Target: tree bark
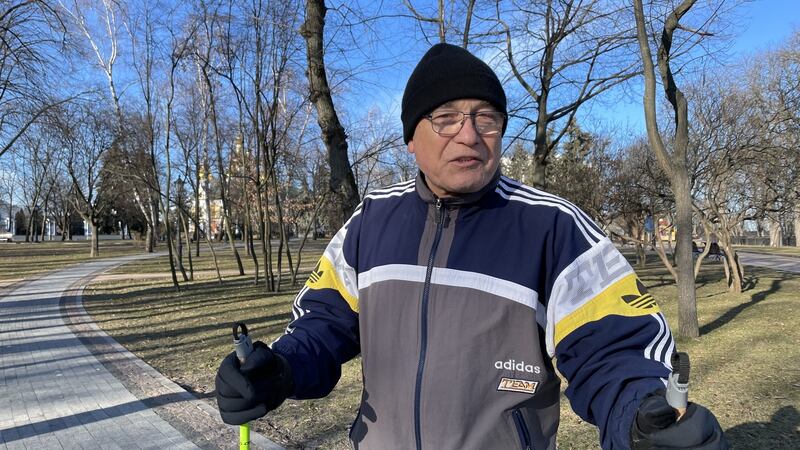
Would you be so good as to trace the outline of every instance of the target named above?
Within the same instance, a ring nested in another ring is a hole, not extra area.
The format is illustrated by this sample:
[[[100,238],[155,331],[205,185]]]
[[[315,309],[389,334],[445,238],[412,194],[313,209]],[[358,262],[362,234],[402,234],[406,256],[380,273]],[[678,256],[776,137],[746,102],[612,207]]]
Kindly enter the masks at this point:
[[[186,253],[188,258],[189,270],[189,280],[194,280],[193,265],[190,236],[188,225],[186,218],[186,214],[184,214],[183,209],[178,209],[178,215],[181,222],[181,226],[183,227],[185,239],[186,249]],[[197,229],[196,225],[194,229]]]
[[[656,111],[656,77],[644,16],[642,0],[634,0],[634,14],[636,22],[637,37],[643,64],[645,84],[644,101],[645,120],[649,142],[659,162],[670,181],[676,204],[676,214],[675,218],[677,245],[676,252],[678,283],[678,306],[679,314],[678,335],[685,337],[699,337],[699,324],[697,319],[696,296],[691,243],[692,235],[692,206],[687,154],[688,138],[688,107],[686,99],[675,83],[670,66],[670,55],[673,34],[679,23],[680,18],[693,6],[696,0],[683,0],[665,20],[657,58],[659,70],[665,93],[674,110],[675,136],[672,153],[668,151],[659,133]]]
[[[800,248],[800,203],[794,207],[794,226],[795,246]]]
[[[94,258],[99,256],[99,241],[97,233],[97,226],[95,222],[95,217],[89,217],[87,221],[89,224],[91,236],[91,244],[90,257]]]
[[[770,241],[770,247],[783,247],[783,230],[780,221],[769,218],[768,221],[770,229],[769,231]]]
[[[348,158],[348,146],[346,133],[340,122],[333,103],[325,69],[323,47],[324,20],[327,9],[324,4],[324,0],[306,0],[305,21],[300,28],[300,34],[306,40],[308,68],[306,72],[309,81],[310,99],[316,108],[318,123],[322,132],[322,138],[327,150],[330,169],[330,189],[338,198],[342,205],[339,225],[343,224],[356,208],[359,202],[358,192],[353,173]]]

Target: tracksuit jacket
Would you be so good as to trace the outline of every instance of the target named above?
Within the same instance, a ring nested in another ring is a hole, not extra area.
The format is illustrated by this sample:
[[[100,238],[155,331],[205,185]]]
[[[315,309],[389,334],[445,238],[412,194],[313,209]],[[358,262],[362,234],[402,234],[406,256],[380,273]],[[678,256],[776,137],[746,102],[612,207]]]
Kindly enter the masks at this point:
[[[271,348],[289,361],[295,382],[294,399],[318,398],[327,395],[339,380],[342,364],[361,353],[363,374],[362,402],[349,434],[355,449],[554,449],[559,417],[560,381],[554,370],[554,360],[568,382],[566,393],[573,409],[582,419],[598,426],[603,448],[628,448],[631,423],[639,403],[646,394],[664,387],[675,345],[663,314],[624,258],[595,224],[579,208],[556,196],[523,185],[498,173],[482,191],[457,198],[437,199],[419,174],[416,179],[371,192],[329,244],[311,276],[293,303],[294,320]]]

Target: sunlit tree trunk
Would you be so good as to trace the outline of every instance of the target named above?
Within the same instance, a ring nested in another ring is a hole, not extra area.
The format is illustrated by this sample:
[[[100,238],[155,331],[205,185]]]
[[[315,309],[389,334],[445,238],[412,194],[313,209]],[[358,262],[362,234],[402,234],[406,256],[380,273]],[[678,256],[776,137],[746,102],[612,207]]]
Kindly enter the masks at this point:
[[[634,0],[634,13],[637,31],[637,38],[644,67],[643,73],[645,81],[644,103],[645,119],[649,143],[668,178],[675,198],[676,210],[675,220],[677,244],[676,248],[678,296],[678,311],[679,315],[678,334],[685,337],[699,337],[699,326],[697,317],[696,296],[691,243],[692,235],[692,214],[691,191],[688,170],[687,148],[688,144],[688,107],[686,99],[675,83],[670,65],[670,58],[673,32],[678,28],[680,18],[693,6],[696,0],[683,0],[665,20],[657,57],[658,66],[664,91],[674,111],[675,136],[672,152],[668,152],[659,132],[656,111],[656,78],[647,30],[645,24],[642,0]]]

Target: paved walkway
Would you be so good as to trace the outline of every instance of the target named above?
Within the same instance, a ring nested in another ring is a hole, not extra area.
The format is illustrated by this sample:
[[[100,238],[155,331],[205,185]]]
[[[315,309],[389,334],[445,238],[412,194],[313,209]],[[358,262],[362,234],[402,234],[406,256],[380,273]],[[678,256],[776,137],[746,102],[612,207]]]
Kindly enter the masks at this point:
[[[800,258],[796,257],[776,255],[756,253],[738,252],[740,262],[745,265],[767,267],[772,269],[795,273],[800,273]]]
[[[203,401],[197,399],[128,352],[99,329],[83,310],[80,299],[83,284],[103,271],[122,263],[152,255],[135,256],[88,262],[47,274],[42,278],[10,286],[0,298],[0,449],[162,449],[235,448],[237,444],[237,430],[222,423],[215,408]],[[280,448],[263,436],[251,433],[252,448]]]

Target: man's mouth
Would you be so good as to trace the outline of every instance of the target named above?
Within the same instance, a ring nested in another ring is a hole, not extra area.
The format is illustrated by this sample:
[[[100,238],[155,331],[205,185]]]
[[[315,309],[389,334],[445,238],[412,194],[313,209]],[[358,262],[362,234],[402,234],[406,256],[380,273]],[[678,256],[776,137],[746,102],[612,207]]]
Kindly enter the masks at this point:
[[[461,157],[463,158],[458,158],[452,161],[458,164],[468,164],[477,163],[481,161],[477,158],[473,157]]]

